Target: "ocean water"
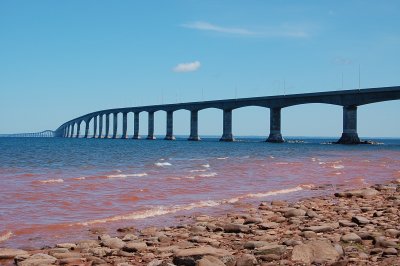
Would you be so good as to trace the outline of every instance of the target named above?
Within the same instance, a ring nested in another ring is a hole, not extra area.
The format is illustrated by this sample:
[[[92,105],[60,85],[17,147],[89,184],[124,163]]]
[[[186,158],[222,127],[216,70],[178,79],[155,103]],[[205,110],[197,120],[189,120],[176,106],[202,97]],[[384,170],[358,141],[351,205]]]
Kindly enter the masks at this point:
[[[229,211],[237,211],[248,206],[256,206],[259,201],[277,199],[296,200],[300,198],[331,193],[336,190],[365,186],[400,178],[400,139],[378,139],[379,145],[368,145],[346,146],[329,144],[330,139],[305,139],[282,144],[263,143],[261,138],[245,138],[233,143],[223,143],[211,138],[196,143],[183,140],[170,141],[41,138],[0,138],[0,247],[38,247],[93,237],[89,229],[100,228],[114,234],[118,227],[132,226],[139,229],[148,226],[159,226],[174,225],[190,220],[189,216],[195,214],[217,215]]]

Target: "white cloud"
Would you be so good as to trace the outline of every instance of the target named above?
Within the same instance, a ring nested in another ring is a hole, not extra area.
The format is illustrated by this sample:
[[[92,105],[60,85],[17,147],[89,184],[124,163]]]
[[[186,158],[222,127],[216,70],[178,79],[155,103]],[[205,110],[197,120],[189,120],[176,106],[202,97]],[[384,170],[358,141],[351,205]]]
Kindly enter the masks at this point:
[[[193,62],[185,63],[181,63],[174,67],[173,70],[175,72],[190,72],[195,71],[199,69],[201,65],[199,61],[195,61]]]
[[[266,37],[282,37],[301,38],[308,37],[309,33],[310,27],[302,25],[283,24],[278,26],[272,27],[264,27],[257,31],[244,28],[228,27],[224,27],[213,24],[206,22],[196,21],[198,22],[187,23],[180,26],[187,28],[204,31],[211,31],[228,34],[235,35],[245,36]]]

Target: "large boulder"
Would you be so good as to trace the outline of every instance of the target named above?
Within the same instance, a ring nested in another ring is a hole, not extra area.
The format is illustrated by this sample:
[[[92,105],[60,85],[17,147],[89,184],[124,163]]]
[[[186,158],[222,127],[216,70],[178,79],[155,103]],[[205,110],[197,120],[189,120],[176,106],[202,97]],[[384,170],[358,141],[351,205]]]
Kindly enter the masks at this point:
[[[319,263],[323,262],[328,263],[332,263],[338,260],[340,256],[338,252],[335,248],[329,241],[321,240],[313,240],[305,244],[298,245],[293,248],[292,255],[292,261],[309,264],[316,262]]]

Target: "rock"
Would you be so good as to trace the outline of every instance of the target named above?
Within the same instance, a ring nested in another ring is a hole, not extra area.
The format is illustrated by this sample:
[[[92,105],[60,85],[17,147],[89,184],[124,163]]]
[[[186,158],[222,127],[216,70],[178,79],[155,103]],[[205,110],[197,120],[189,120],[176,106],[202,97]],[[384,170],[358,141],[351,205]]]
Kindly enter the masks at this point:
[[[125,246],[125,242],[122,240],[118,238],[106,238],[101,241],[101,245],[108,247],[112,249],[120,249],[124,247]]]
[[[371,223],[369,222],[371,221],[366,218],[361,216],[353,216],[352,219],[352,221],[358,224],[359,225],[363,225]]]
[[[343,227],[357,227],[358,225],[356,223],[346,220],[339,220],[339,225]]]
[[[276,201],[272,201],[271,204],[273,206],[278,206],[283,207],[288,205],[288,203],[284,201],[274,200]]]
[[[335,248],[329,241],[321,240],[313,240],[306,244],[297,245],[293,248],[292,255],[292,260],[298,262],[309,264],[314,262],[318,263],[325,262],[331,263],[335,262],[339,259],[340,255]]]
[[[132,252],[143,251],[147,249],[147,244],[144,242],[129,242],[125,244],[125,246],[121,249],[127,252]]]
[[[43,253],[38,253],[31,256],[27,259],[23,261],[18,263],[19,266],[38,266],[51,265],[53,264],[58,260],[54,257]]]
[[[77,252],[68,252],[66,253],[53,253],[52,256],[58,259],[75,258],[81,258],[82,256],[82,254]]]
[[[347,234],[346,234],[342,236],[341,237],[341,241],[346,242],[351,242],[360,243],[362,241],[361,236],[360,238],[357,234],[353,233],[349,233]]]
[[[236,266],[253,266],[257,265],[257,260],[253,255],[249,254],[243,254],[238,258],[236,262]]]
[[[383,256],[392,256],[392,255],[396,256],[398,253],[396,249],[397,248],[390,247],[392,248],[387,248],[384,250],[383,251]]]
[[[158,266],[162,265],[163,261],[158,259],[155,259],[153,260],[146,265],[148,266]]]
[[[274,229],[278,228],[280,225],[279,223],[273,222],[270,222],[266,223],[262,223],[258,224],[258,227],[263,230]]]
[[[0,248],[0,259],[12,259],[17,256],[20,255],[28,255],[28,252],[25,251],[20,249],[14,249],[4,248]]]
[[[382,251],[382,248],[374,248],[370,250],[370,255],[373,255],[382,253],[383,249]]]
[[[301,209],[298,209],[292,208],[288,210],[284,213],[284,217],[289,218],[291,217],[304,216],[306,213],[307,212]]]
[[[254,252],[255,255],[261,255],[274,254],[279,255],[283,254],[286,250],[286,246],[272,243],[270,243],[268,244],[256,249]]]
[[[266,255],[262,255],[258,257],[263,261],[265,261],[270,262],[279,260],[282,258],[278,255],[274,254],[270,254]]]
[[[199,266],[225,266],[225,265],[222,261],[215,257],[211,256],[204,256],[204,257],[197,261],[196,265]]]
[[[307,216],[311,218],[316,218],[320,216],[315,212],[316,211],[311,210],[307,210],[306,215]]]
[[[64,248],[72,250],[76,248],[77,246],[76,244],[72,243],[60,243],[62,244],[57,244],[56,247],[60,248]]]
[[[203,232],[207,230],[207,228],[203,226],[192,226],[190,229],[190,231],[194,233],[198,233]]]
[[[99,243],[97,241],[93,240],[83,240],[78,242],[76,248],[81,249],[85,249],[94,248],[99,246]]]
[[[385,231],[385,235],[390,237],[397,238],[399,235],[400,237],[400,231],[395,229],[388,229]]]
[[[321,225],[317,226],[312,226],[305,228],[304,227],[304,231],[312,231],[316,233],[327,232],[331,231],[334,229],[330,226],[326,225]]]
[[[48,254],[52,256],[54,255],[52,254],[59,253],[65,253],[69,252],[69,249],[65,248],[54,248],[49,250],[48,249]]]
[[[376,248],[377,247],[381,247],[385,248],[392,247],[397,247],[397,243],[393,241],[387,239],[383,236],[379,236],[374,238],[373,242]]]
[[[137,230],[132,226],[128,227],[119,228],[118,227],[117,232],[123,233],[134,232]]]
[[[86,258],[64,258],[66,259],[61,259],[57,261],[59,265],[84,265],[85,261],[86,263]]]
[[[229,233],[246,233],[250,231],[250,228],[247,226],[239,224],[235,224],[231,223],[229,224],[225,224],[223,227],[224,232]]]
[[[122,240],[127,242],[128,241],[133,241],[138,239],[138,237],[136,235],[132,234],[126,234],[122,239]]]
[[[317,238],[315,237],[317,236],[316,233],[314,231],[304,231],[300,234],[307,239]]]
[[[104,247],[95,247],[97,248],[92,248],[88,249],[88,252],[97,257],[104,257],[112,254],[112,250],[110,248]]]
[[[380,194],[380,192],[376,190],[371,188],[372,189],[366,189],[362,190],[361,195],[364,198],[371,198],[375,196]]]
[[[342,246],[338,244],[334,244],[334,247],[340,256],[343,256],[344,255],[344,251]]]
[[[249,241],[244,244],[244,248],[249,249],[253,249],[262,247],[269,244],[269,242],[263,241]]]
[[[379,194],[380,194],[380,192],[374,189],[370,188],[371,189],[355,190],[348,191],[336,193],[334,195],[337,197],[354,197],[371,198]]]
[[[232,261],[232,256],[234,261],[234,257],[231,254],[231,253],[226,250],[222,249],[218,249],[211,247],[208,246],[204,247],[198,247],[186,249],[179,249],[174,251],[174,254],[173,263],[177,265],[188,265],[192,266],[196,265],[196,261],[208,255],[211,256],[218,258],[223,262],[226,263],[226,261]]]
[[[287,239],[289,240],[286,240],[282,243],[285,244],[287,246],[294,246],[298,245],[303,244],[301,241],[292,239]]]
[[[253,217],[249,217],[245,219],[244,224],[258,224],[263,222],[262,218]]]

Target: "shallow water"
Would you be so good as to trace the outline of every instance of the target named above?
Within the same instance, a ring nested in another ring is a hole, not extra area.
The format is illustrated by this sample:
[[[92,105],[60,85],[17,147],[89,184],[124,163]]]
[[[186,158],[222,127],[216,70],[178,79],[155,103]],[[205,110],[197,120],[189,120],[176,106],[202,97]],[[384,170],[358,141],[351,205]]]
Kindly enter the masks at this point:
[[[242,204],[277,198],[291,200],[314,195],[327,193],[338,188],[366,186],[400,177],[400,140],[391,139],[379,140],[384,145],[367,145],[349,146],[324,144],[333,140],[317,139],[305,139],[303,143],[269,144],[257,139],[244,138],[242,142],[222,143],[214,139],[192,142],[183,140],[169,141],[39,138],[0,138],[0,246],[13,247],[42,246],[89,237],[88,228],[103,227],[113,233],[116,228],[122,226],[142,227],[152,225],[171,225],[181,222],[185,215],[196,213],[218,214],[228,210],[239,209]],[[312,187],[324,185],[324,189],[315,191]]]

